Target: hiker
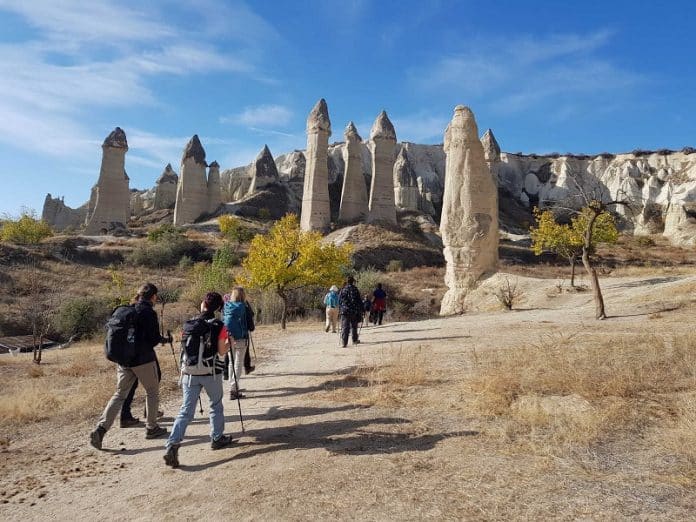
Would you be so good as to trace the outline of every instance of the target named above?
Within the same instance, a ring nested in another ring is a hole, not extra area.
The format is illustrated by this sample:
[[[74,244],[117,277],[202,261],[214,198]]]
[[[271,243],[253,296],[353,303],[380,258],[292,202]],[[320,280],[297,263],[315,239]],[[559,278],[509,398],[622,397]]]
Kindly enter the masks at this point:
[[[373,320],[373,325],[376,324],[381,325],[386,308],[386,300],[387,296],[386,292],[382,289],[382,283],[377,283],[377,287],[373,292],[373,305],[372,309],[374,313]]]
[[[125,399],[121,408],[120,419],[120,428],[128,428],[142,425],[142,421],[138,418],[133,416],[131,409],[136,389],[138,386],[138,379],[136,379],[128,394]],[[161,382],[162,373],[159,362],[155,353],[155,361],[158,377],[158,381]],[[137,304],[140,296],[136,295],[131,304]],[[158,409],[158,418],[163,417],[163,412]],[[145,411],[145,417],[147,414],[145,409]]]
[[[164,458],[165,464],[175,468],[179,466],[178,452],[187,427],[194,417],[195,411],[202,389],[206,391],[210,402],[211,450],[218,450],[230,445],[233,439],[224,433],[223,392],[222,376],[224,364],[224,355],[228,350],[228,334],[223,323],[215,318],[215,313],[222,309],[224,303],[221,294],[214,292],[209,292],[201,304],[201,315],[184,323],[182,338],[181,367],[180,382],[183,394],[182,405],[172,427],[171,433],[165,445],[166,451]]]
[[[334,334],[336,332],[338,313],[338,287],[334,284],[325,296],[323,301],[326,307],[326,321],[325,332],[329,332],[330,328]]]
[[[369,296],[366,295],[363,302],[363,323],[371,322],[372,312],[372,303],[369,297]]]
[[[228,357],[228,371],[230,383],[230,400],[246,398],[239,386],[241,374],[242,361],[248,357],[250,333],[254,331],[255,327],[253,317],[253,312],[245,296],[245,290],[241,287],[234,287],[231,292],[229,298],[225,303],[223,309],[223,319],[230,341],[230,349]],[[250,364],[245,368],[247,375],[255,369]]]
[[[171,340],[161,336],[157,316],[153,306],[157,299],[158,288],[153,283],[146,283],[138,290],[138,301],[135,305],[134,337],[135,355],[131,362],[126,365],[118,364],[117,369],[117,382],[116,391],[108,403],[99,420],[95,429],[90,434],[90,444],[97,449],[102,449],[102,442],[105,434],[111,427],[136,379],[141,382],[146,391],[146,439],[153,439],[167,435],[167,430],[157,425],[157,417],[159,401],[159,382],[154,347],[160,343],[165,344]]]
[[[347,277],[345,284],[339,294],[339,307],[341,315],[341,339],[343,348],[347,346],[349,332],[352,332],[352,344],[355,345],[360,343],[358,336],[358,327],[363,315],[363,303],[359,291],[354,285],[355,280],[352,275]]]

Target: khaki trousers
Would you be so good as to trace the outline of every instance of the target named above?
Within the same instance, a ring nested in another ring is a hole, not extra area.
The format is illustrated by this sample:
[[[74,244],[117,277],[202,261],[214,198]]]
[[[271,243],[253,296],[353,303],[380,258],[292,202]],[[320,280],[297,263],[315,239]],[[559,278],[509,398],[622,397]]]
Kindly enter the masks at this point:
[[[326,330],[328,331],[329,327],[335,333],[337,328],[338,314],[338,308],[334,308],[326,307]]]
[[[159,381],[156,362],[152,362],[133,367],[127,367],[117,366],[117,382],[116,391],[105,408],[97,425],[108,431],[113,424],[121,409],[123,403],[136,380],[139,380],[146,392],[146,408],[147,412],[146,427],[150,429],[157,427],[157,416],[159,404]]]

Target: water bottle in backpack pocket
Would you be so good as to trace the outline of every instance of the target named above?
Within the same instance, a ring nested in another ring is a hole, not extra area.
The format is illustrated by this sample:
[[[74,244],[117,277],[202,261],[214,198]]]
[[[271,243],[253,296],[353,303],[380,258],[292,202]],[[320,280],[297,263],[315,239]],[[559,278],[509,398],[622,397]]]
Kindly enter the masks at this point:
[[[130,305],[116,307],[106,323],[105,355],[107,359],[122,366],[128,367],[133,364],[136,355],[135,336],[137,313],[135,307]]]
[[[200,318],[195,318],[184,322],[181,343],[181,371],[185,374],[199,376],[221,374],[223,364],[217,354],[217,337],[222,326],[221,322],[215,319],[207,320]]]

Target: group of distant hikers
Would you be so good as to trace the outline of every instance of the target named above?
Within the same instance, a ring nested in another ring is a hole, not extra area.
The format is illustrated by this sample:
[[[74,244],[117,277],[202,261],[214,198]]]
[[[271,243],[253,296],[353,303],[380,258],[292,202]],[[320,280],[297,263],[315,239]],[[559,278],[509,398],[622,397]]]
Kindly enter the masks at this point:
[[[355,285],[355,279],[350,275],[341,289],[334,285],[329,290],[325,296],[323,301],[326,308],[326,317],[325,332],[337,333],[337,326],[339,314],[341,318],[340,333],[342,347],[346,347],[349,335],[351,335],[353,344],[359,344],[359,324],[369,322],[375,325],[382,325],[386,304],[387,295],[379,282],[372,294],[372,299],[367,295],[362,299],[359,291]]]
[[[166,438],[164,459],[166,466],[179,467],[178,453],[188,425],[192,421],[202,390],[206,391],[210,404],[211,449],[218,450],[233,444],[232,437],[224,433],[224,415],[223,410],[224,380],[229,380],[229,396],[232,401],[244,398],[240,385],[243,364],[246,375],[254,371],[249,351],[251,335],[255,328],[253,310],[247,301],[244,289],[238,286],[224,296],[216,292],[207,292],[200,306],[200,315],[185,322],[182,328],[180,358],[176,361],[171,332],[164,336],[154,307],[158,299],[158,289],[153,283],[143,284],[131,304],[117,307],[108,321],[105,352],[108,359],[117,363],[117,379],[116,390],[106,406],[89,438],[91,446],[101,451],[104,437],[120,413],[120,428],[142,426],[142,422],[132,414],[131,407],[138,383],[142,384],[146,394],[145,419],[145,439]],[[354,345],[359,344],[359,325],[367,320],[381,326],[386,306],[386,294],[380,283],[372,294],[372,300],[367,295],[363,301],[351,275],[340,290],[334,284],[325,296],[326,316],[326,333],[331,329],[335,334],[340,314],[340,337],[342,346],[346,347],[350,334]],[[175,419],[170,433],[157,422],[164,414],[159,409],[159,386],[162,374],[155,350],[157,344],[170,344],[176,362],[179,367],[179,380],[182,390],[182,405]],[[221,320],[215,315],[221,312]]]

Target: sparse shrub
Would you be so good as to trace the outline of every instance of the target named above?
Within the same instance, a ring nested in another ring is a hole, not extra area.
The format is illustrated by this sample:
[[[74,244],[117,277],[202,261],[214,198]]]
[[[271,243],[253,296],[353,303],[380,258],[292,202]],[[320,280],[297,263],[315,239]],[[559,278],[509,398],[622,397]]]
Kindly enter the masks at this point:
[[[178,265],[180,269],[185,270],[189,269],[193,266],[194,262],[192,258],[191,257],[187,255],[183,255],[180,259]]]
[[[636,242],[640,247],[645,248],[654,247],[656,243],[655,242],[651,237],[647,236],[639,236],[636,238]]]
[[[23,210],[21,214],[18,218],[14,219],[7,217],[3,219],[0,225],[0,240],[7,242],[24,245],[31,244],[37,244],[42,240],[53,235],[53,232],[49,224],[37,218],[35,212],[31,210]]]
[[[242,225],[241,221],[238,217],[230,215],[223,215],[218,218],[218,223],[221,233],[225,239],[238,245],[250,241],[254,234],[250,229]]]
[[[231,272],[228,267],[219,264],[201,262],[194,265],[190,272],[189,277],[190,285],[183,290],[181,297],[195,308],[197,308],[207,292],[214,291],[225,293],[233,286],[233,277]]]
[[[429,317],[431,314],[431,299],[427,298],[418,301],[412,305],[410,311],[413,316],[418,317]]]
[[[371,266],[358,271],[355,275],[355,284],[361,295],[369,295],[376,287],[377,283],[382,282],[384,274]]]
[[[270,211],[269,209],[264,207],[265,208],[259,208],[257,212],[257,215],[259,219],[261,219],[265,220],[270,219],[271,215]]]
[[[185,236],[178,234],[162,234],[157,241],[144,241],[137,245],[131,253],[126,258],[127,262],[137,265],[155,268],[172,266],[178,264],[183,256],[193,257],[202,247],[196,242],[190,240]]]
[[[505,278],[505,280],[496,290],[494,295],[501,304],[508,310],[512,310],[513,306],[521,300],[524,294],[518,285],[518,281],[516,280],[510,282],[509,278]]]
[[[239,264],[239,257],[236,253],[234,248],[228,243],[224,243],[214,254],[212,264],[220,268],[230,268],[238,264]]]
[[[45,375],[44,371],[42,367],[38,365],[32,365],[27,368],[27,373],[30,378],[37,378],[42,377]]]
[[[386,271],[389,272],[399,272],[403,271],[403,260],[393,259],[391,260],[390,260],[386,267]]]
[[[153,229],[148,232],[147,237],[148,241],[155,242],[167,241],[181,237],[184,235],[184,230],[171,224],[163,224],[158,227]]]
[[[103,299],[92,297],[80,297],[65,301],[58,311],[57,320],[57,326],[60,333],[66,338],[76,336],[79,338],[90,337],[102,329],[107,318],[111,310],[107,302]]]

